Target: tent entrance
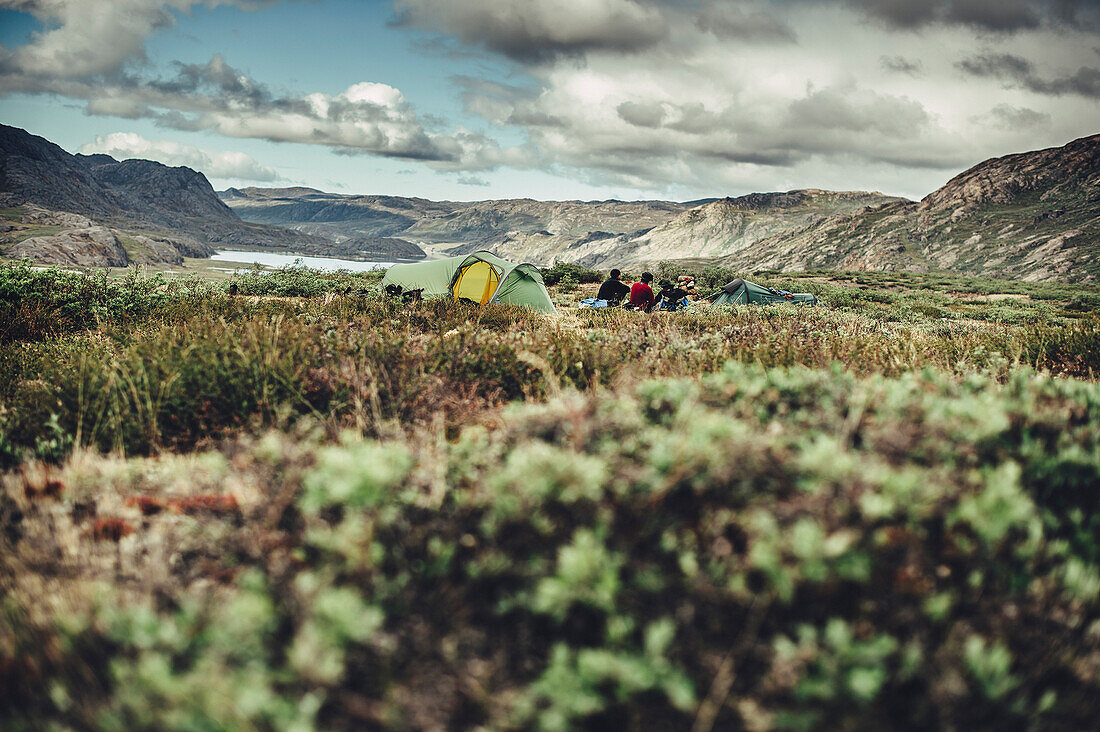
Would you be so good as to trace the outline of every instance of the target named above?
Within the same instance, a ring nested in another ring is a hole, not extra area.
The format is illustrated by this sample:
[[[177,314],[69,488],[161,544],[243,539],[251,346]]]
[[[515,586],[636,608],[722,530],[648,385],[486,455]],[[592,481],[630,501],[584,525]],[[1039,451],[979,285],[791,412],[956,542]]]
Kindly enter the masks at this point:
[[[453,288],[453,294],[456,299],[464,298],[482,304],[486,304],[496,291],[499,281],[499,276],[495,268],[486,261],[476,261],[461,270]]]

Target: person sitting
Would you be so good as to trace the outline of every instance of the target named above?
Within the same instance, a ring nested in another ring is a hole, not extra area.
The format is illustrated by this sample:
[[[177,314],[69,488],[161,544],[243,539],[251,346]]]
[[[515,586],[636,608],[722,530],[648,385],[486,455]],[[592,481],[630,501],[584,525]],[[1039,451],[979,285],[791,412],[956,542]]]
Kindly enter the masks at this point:
[[[607,302],[608,306],[616,306],[620,304],[624,298],[630,294],[631,288],[620,281],[621,273],[620,269],[612,269],[608,279],[602,284],[596,297],[597,300],[603,300]]]
[[[664,311],[677,310],[687,306],[685,302],[689,292],[679,287],[674,286],[672,282],[668,280],[662,280],[660,283],[660,291],[657,296],[656,301],[657,309]]]
[[[648,272],[644,272],[641,277],[640,281],[636,282],[631,286],[629,304],[630,309],[639,310],[645,312],[649,312],[652,308],[655,302],[653,290],[650,285],[653,279],[653,275]]]

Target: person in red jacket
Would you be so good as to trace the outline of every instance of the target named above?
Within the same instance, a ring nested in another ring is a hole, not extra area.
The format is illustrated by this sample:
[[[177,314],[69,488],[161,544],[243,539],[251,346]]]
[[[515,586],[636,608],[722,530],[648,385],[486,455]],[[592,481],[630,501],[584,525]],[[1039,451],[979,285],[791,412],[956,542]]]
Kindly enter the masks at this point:
[[[630,308],[647,312],[653,307],[655,300],[653,291],[650,285],[653,279],[653,275],[648,272],[644,272],[640,281],[633,284],[630,291]]]

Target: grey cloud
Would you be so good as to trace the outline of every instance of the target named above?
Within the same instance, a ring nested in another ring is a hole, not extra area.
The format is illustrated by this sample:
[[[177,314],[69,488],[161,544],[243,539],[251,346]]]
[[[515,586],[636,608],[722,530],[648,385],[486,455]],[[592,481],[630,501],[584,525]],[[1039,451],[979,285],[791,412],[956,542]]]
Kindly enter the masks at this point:
[[[1033,64],[1026,59],[1015,55],[1007,54],[988,54],[971,57],[958,62],[955,66],[971,76],[1021,79],[1033,73]]]
[[[696,186],[706,179],[719,180],[732,175],[755,175],[762,179],[793,175],[797,168],[830,165],[897,166],[935,170],[948,170],[965,164],[973,152],[967,144],[951,141],[919,102],[903,97],[882,94],[850,84],[809,91],[796,99],[763,106],[736,104],[726,96],[721,105],[648,99],[641,95],[608,106],[618,125],[597,113],[575,111],[563,97],[549,96],[540,102],[563,110],[567,127],[547,135],[536,129],[528,131],[546,160],[581,175],[642,187],[660,188],[675,182]]]
[[[788,109],[789,123],[792,128],[810,128],[823,131],[838,131],[848,133],[873,133],[895,139],[912,139],[931,119],[920,103],[908,99],[871,93],[857,94],[841,89],[825,89],[812,92],[802,99],[792,102]]]
[[[110,116],[128,119],[139,119],[153,116],[152,110],[144,104],[130,99],[116,98],[97,98],[89,101],[85,109],[85,114],[92,116]]]
[[[666,125],[669,129],[695,135],[709,134],[720,128],[733,126],[734,120],[726,119],[729,114],[723,114],[710,111],[701,103],[691,103],[673,106],[677,118]]]
[[[881,56],[880,63],[886,70],[915,77],[920,76],[923,70],[923,64],[919,61],[913,61],[901,56]]]
[[[395,0],[397,16],[394,24],[454,35],[466,43],[477,45],[524,63],[544,62],[565,56],[575,56],[596,50],[629,53],[651,47],[666,36],[667,28],[657,7],[643,0],[502,0],[489,4],[481,0]]]
[[[617,105],[617,113],[620,118],[637,127],[655,128],[660,126],[666,115],[664,108],[658,103],[646,104],[627,101]]]
[[[945,20],[950,23],[956,23],[992,31],[1005,32],[1036,28],[1040,25],[1041,19],[1040,12],[1033,3],[1022,0],[955,0],[946,7]]]
[[[710,4],[702,10],[696,20],[696,28],[722,38],[753,42],[793,42],[796,38],[794,31],[786,24],[771,14],[761,11],[747,12],[740,8],[722,4]]]
[[[934,25],[963,26],[982,32],[1009,34],[1038,28],[1044,25],[1065,27],[1095,31],[1100,13],[1100,6],[1093,0],[839,0],[866,17],[895,30],[914,30]],[[787,4],[808,3],[829,5],[836,4],[838,0],[778,0]]]
[[[1094,99],[1100,99],[1100,69],[1089,67],[1081,67],[1072,75],[1065,77],[1047,80],[1032,78],[1027,79],[1025,83],[1028,88],[1038,93],[1058,96],[1072,94]]]
[[[489,181],[477,176],[461,176],[457,178],[457,182],[462,185],[484,187],[486,187],[490,185]]]
[[[990,115],[995,125],[1003,129],[1012,130],[1027,130],[1048,125],[1052,119],[1050,114],[1043,113],[1027,108],[1014,107],[1006,104],[999,104],[990,111]]]
[[[1010,54],[986,54],[963,59],[955,64],[959,70],[969,75],[978,77],[995,78],[1036,93],[1051,96],[1076,95],[1094,99],[1100,99],[1100,69],[1083,66],[1069,76],[1050,78],[1043,78],[1037,72],[1033,63],[1026,59]]]
[[[548,128],[564,126],[562,117],[538,106],[537,101],[540,90],[467,76],[455,76],[451,79],[462,91],[461,95],[465,111],[473,113],[498,124]]]
[[[915,3],[911,0],[849,0],[849,3],[870,16],[898,28],[913,28],[928,24],[936,20],[943,0],[919,0]]]

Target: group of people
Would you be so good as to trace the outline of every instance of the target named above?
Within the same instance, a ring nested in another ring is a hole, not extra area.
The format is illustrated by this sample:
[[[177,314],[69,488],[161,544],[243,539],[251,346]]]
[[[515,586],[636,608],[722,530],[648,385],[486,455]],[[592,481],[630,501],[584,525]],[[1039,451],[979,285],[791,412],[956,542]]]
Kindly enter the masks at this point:
[[[676,310],[687,306],[695,292],[694,278],[689,275],[679,277],[675,284],[666,278],[658,283],[659,290],[655,294],[652,286],[653,276],[650,272],[643,272],[641,279],[628,286],[621,280],[621,270],[612,269],[607,280],[600,287],[596,300],[606,301],[608,307],[622,306],[627,309],[649,312],[657,310]]]

